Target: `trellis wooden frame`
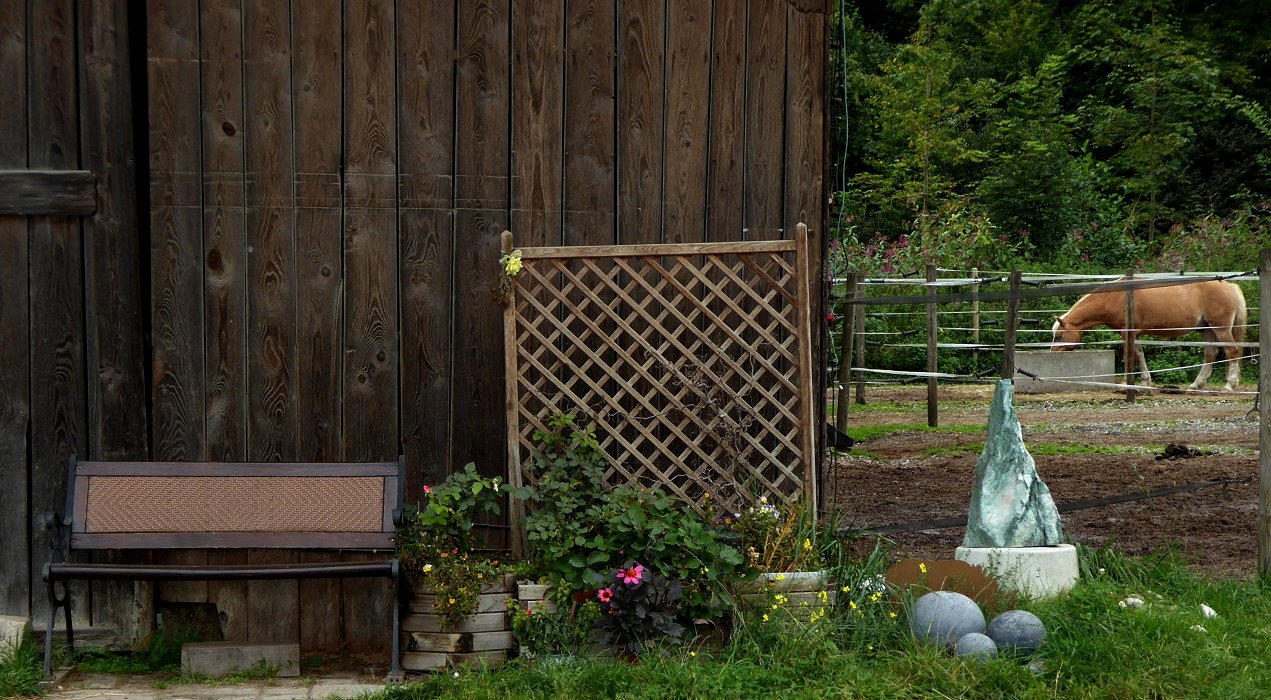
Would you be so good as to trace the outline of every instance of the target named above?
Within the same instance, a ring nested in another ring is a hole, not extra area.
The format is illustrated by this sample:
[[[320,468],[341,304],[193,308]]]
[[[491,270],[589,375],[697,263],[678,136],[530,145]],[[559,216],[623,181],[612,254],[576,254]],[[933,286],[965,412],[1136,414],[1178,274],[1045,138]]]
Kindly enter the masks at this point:
[[[817,497],[808,230],[801,222],[793,240],[723,243],[523,248],[519,252],[522,265],[504,299],[509,481],[518,487],[531,479],[525,465],[534,447],[533,435],[553,414],[572,413],[594,429],[610,461],[607,477],[611,485],[634,482],[657,485],[699,509],[701,495],[727,487],[733,504],[765,498],[788,503],[801,497],[815,505]],[[523,543],[523,513],[514,501],[511,522],[514,546]],[[513,252],[512,233],[503,233],[503,252]]]

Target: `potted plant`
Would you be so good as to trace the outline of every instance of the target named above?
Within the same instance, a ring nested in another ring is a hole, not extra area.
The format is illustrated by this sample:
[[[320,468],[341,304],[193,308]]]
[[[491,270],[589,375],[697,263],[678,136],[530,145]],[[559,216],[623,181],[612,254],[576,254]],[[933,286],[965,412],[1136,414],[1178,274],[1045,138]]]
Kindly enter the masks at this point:
[[[398,532],[399,557],[404,575],[414,588],[408,612],[402,619],[404,635],[402,666],[408,670],[431,670],[463,662],[491,663],[505,659],[514,642],[504,606],[515,593],[515,580],[506,564],[494,556],[478,553],[473,528],[478,514],[498,514],[503,497],[518,495],[497,477],[484,477],[471,462],[435,488],[424,486],[423,501]]]
[[[743,601],[766,611],[764,616],[769,619],[775,611],[785,616],[812,622],[818,621],[835,602],[836,593],[829,581],[814,522],[803,503],[799,501],[780,507],[761,497],[758,501],[737,511],[716,518],[734,531],[747,564],[756,574],[755,580],[741,586]]]

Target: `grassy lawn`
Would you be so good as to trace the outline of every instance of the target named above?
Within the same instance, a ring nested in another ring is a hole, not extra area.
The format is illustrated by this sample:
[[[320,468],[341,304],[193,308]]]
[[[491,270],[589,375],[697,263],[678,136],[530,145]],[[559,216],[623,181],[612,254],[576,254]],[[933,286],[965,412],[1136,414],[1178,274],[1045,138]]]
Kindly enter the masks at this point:
[[[497,671],[468,669],[429,676],[364,697],[368,700],[431,698],[731,698],[736,697],[831,698],[1267,698],[1271,682],[1271,586],[1254,581],[1212,581],[1191,573],[1170,553],[1135,560],[1112,551],[1081,548],[1082,578],[1076,589],[1060,599],[1023,605],[1044,620],[1049,635],[1043,650],[1030,659],[1002,657],[984,662],[964,661],[914,642],[907,633],[904,609],[869,594],[869,582],[881,571],[886,559],[877,553],[866,562],[838,567],[839,582],[850,590],[840,594],[838,612],[812,627],[744,618],[725,647],[713,651],[673,648],[635,663],[595,657],[555,663],[514,661]],[[0,697],[37,694],[41,654],[29,643],[0,660]],[[1131,595],[1145,601],[1138,610],[1118,604]],[[1215,609],[1217,617],[1205,618],[1201,603]],[[1002,610],[985,610],[989,620]]]
[[[720,698],[741,697],[838,698],[1267,698],[1271,683],[1271,588],[1253,582],[1205,580],[1187,572],[1172,554],[1134,561],[1110,551],[1082,550],[1083,580],[1072,593],[1058,600],[1025,605],[1044,621],[1050,633],[1045,648],[1031,660],[1004,657],[986,662],[964,661],[914,643],[906,633],[903,609],[893,620],[890,605],[848,592],[840,601],[857,603],[812,629],[753,623],[741,625],[728,645],[714,652],[678,650],[634,664],[606,659],[583,659],[563,664],[511,663],[503,669],[439,674],[368,697],[380,700],[439,698]],[[1140,609],[1123,608],[1118,603],[1129,595],[1145,600]],[[1205,619],[1200,607],[1203,602],[1217,611],[1218,617]],[[871,576],[874,572],[859,569],[842,572],[849,577]]]

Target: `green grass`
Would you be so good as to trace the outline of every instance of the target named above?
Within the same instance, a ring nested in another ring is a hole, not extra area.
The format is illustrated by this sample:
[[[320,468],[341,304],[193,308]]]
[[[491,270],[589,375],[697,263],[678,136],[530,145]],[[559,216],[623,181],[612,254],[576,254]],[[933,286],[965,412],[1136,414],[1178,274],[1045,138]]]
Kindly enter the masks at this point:
[[[1082,549],[1083,579],[1072,593],[1057,600],[1024,605],[1042,618],[1049,631],[1047,644],[1037,657],[1045,669],[1035,674],[1022,659],[1000,658],[986,662],[965,662],[913,642],[905,632],[903,611],[891,620],[889,605],[858,596],[857,587],[841,598],[858,601],[858,612],[847,609],[832,622],[812,631],[743,623],[723,650],[691,654],[682,650],[634,664],[599,658],[552,666],[513,662],[501,670],[438,674],[364,697],[385,700],[424,698],[716,698],[727,697],[854,698],[1266,698],[1271,687],[1271,622],[1271,591],[1264,584],[1236,581],[1212,582],[1193,575],[1171,553],[1136,561],[1111,551]],[[1139,610],[1119,608],[1118,601],[1133,593],[1149,602]],[[1204,619],[1199,607],[1202,602],[1218,610],[1218,618]],[[845,571],[847,577],[869,572],[868,568]]]
[[[16,648],[0,653],[0,697],[16,697],[40,695],[42,691],[39,686],[43,673],[43,654],[28,637]]]
[[[121,674],[144,674],[161,673],[180,674],[182,643],[198,641],[197,635],[193,630],[171,631],[160,627],[137,651],[122,652],[94,649],[78,652],[74,660],[77,670],[88,673]]]
[[[846,432],[857,442],[862,442],[904,432],[926,432],[960,434],[972,434],[985,432],[986,428],[984,424],[949,425],[945,426],[931,427],[923,423],[910,423],[906,424],[888,424],[861,426],[851,428]]]

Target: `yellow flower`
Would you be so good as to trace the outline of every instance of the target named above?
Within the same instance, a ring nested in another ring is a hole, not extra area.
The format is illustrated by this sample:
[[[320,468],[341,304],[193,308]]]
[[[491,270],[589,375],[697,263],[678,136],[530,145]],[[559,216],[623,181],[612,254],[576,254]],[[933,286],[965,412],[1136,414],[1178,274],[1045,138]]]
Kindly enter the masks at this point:
[[[852,610],[856,610],[857,608],[857,604],[853,601],[849,601],[849,605]]]
[[[874,592],[870,597],[870,601],[876,603],[880,601],[882,597],[882,592]]]
[[[698,654],[697,653],[696,651],[691,651],[689,655],[691,656],[689,657],[694,657]]]
[[[765,623],[769,621],[769,615],[765,613],[764,615],[763,613],[762,619]]]
[[[422,569],[423,572],[426,573],[430,572],[433,568],[433,564],[425,564]]]
[[[817,596],[820,601],[824,603],[828,601],[828,592],[823,590],[822,591],[818,591]]]
[[[776,581],[783,581],[786,579],[785,578],[784,574],[778,574],[775,578]]]
[[[925,563],[920,562],[919,564],[919,568],[920,572],[924,574],[927,573],[927,568],[925,564]]]
[[[774,604],[770,607],[774,610],[778,609],[780,607],[779,604]]]
[[[805,538],[803,545],[803,550],[808,551],[812,549],[812,545],[809,538]]]
[[[456,599],[452,597],[452,598],[449,599],[449,604],[453,605],[454,604],[456,603]]]
[[[483,578],[483,574],[482,574],[478,572],[475,577],[479,580]]]
[[[522,253],[521,250],[517,249],[503,255],[500,260],[505,274],[510,277],[516,276],[523,267]]]
[[[894,619],[897,617],[897,613],[893,611],[894,612],[889,612],[889,618]]]
[[[841,592],[847,593],[851,591],[851,587],[846,585],[841,588]]]

